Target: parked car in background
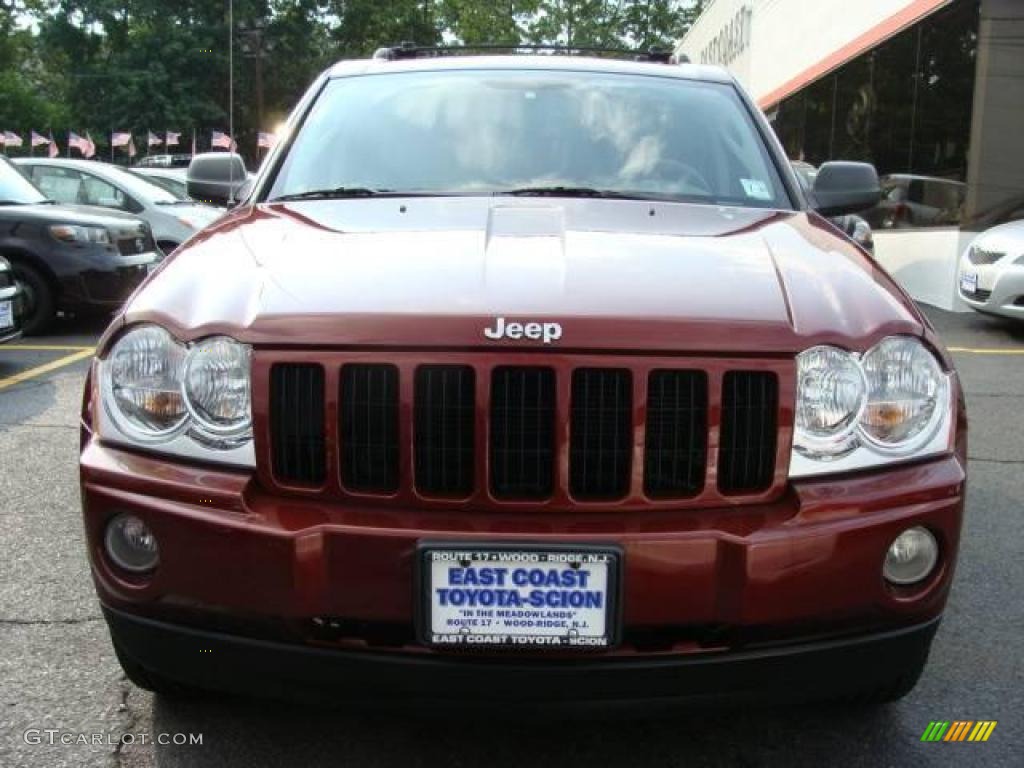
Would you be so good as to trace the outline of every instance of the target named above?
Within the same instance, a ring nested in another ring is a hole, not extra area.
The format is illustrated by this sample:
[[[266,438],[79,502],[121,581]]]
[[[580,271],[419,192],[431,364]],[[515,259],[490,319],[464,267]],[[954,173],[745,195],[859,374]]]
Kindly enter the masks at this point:
[[[187,688],[459,704],[463,709],[544,702],[571,707],[756,695],[883,702],[904,696],[921,676],[955,573],[966,483],[966,417],[954,364],[919,309],[863,250],[821,219],[871,207],[880,196],[876,169],[863,163],[826,163],[816,176],[813,207],[778,148],[765,117],[731,75],[718,68],[563,56],[450,57],[405,47],[334,67],[317,79],[293,116],[292,139],[275,152],[235,210],[180,248],[140,290],[101,338],[84,391],[80,475],[88,557],[117,656],[130,681],[172,695]],[[240,166],[226,155],[193,161],[189,182],[237,184]]]
[[[23,292],[22,310],[19,314],[26,335],[44,331],[59,310],[87,314],[113,312],[139,286],[159,257],[150,227],[146,222],[132,215],[92,208],[55,205],[4,157],[0,162],[0,253],[11,265],[14,277]]]
[[[177,153],[173,154],[161,154],[144,156],[135,163],[133,167],[142,168],[187,168],[191,161],[193,155],[185,153]]]
[[[24,294],[20,284],[16,280],[11,265],[4,257],[0,255],[0,343],[4,343],[18,338],[21,334],[21,324],[24,311]]]
[[[125,170],[143,180],[161,187],[174,196],[178,200],[190,200],[186,186],[186,168],[161,168],[135,167]]]
[[[959,266],[958,283],[961,298],[972,308],[980,312],[1024,320],[1024,220],[1018,220],[989,229],[976,237],[962,255]]]
[[[15,161],[44,194],[59,203],[91,205],[134,214],[148,222],[160,248],[165,253],[169,253],[193,234],[222,216],[223,210],[188,200],[179,200],[174,195],[153,183],[143,180],[120,167],[95,161],[72,159],[20,158]]]
[[[881,178],[882,198],[878,205],[861,214],[875,230],[920,227],[955,226],[959,224],[967,187],[964,183],[948,179],[907,174],[891,174]]]
[[[870,253],[874,254],[874,245],[872,229],[866,220],[857,214],[853,213],[841,216],[831,217],[830,220],[841,230]],[[814,183],[817,176],[817,168],[811,164],[801,161],[792,161],[792,165],[803,190],[806,195],[813,196]]]

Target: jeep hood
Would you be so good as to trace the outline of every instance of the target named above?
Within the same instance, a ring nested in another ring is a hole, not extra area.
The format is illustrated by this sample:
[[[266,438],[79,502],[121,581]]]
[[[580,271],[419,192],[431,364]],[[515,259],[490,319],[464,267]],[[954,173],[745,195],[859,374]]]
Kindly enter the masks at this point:
[[[236,210],[167,259],[129,303],[123,322],[160,322],[186,340],[223,332],[256,345],[557,349],[617,351],[791,354],[819,342],[863,349],[889,333],[922,334],[919,312],[881,269],[824,220],[809,214],[667,203],[525,198],[409,198],[271,204]],[[533,339],[491,341],[482,333],[498,316],[511,321],[560,323],[562,338],[547,347]]]

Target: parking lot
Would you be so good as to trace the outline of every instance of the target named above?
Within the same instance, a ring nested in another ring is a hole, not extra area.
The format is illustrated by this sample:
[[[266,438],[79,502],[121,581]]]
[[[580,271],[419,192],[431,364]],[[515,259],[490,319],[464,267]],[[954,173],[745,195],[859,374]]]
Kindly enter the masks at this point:
[[[967,393],[971,424],[969,504],[958,577],[925,677],[903,702],[876,710],[787,707],[693,709],[668,717],[568,721],[505,716],[422,718],[413,715],[312,709],[277,703],[217,699],[183,702],[155,698],[126,682],[116,662],[93,594],[82,537],[77,491],[78,407],[88,357],[101,329],[64,322],[55,334],[0,348],[0,649],[0,766],[447,765],[864,765],[960,765],[1017,766],[1024,764],[1024,603],[1022,599],[1024,520],[1019,500],[1024,498],[1024,329],[993,318],[928,312],[955,355]],[[921,743],[922,733],[931,720],[997,720],[999,724],[986,744]],[[105,735],[101,744],[48,745],[45,730]],[[189,746],[142,744],[142,734],[202,734],[202,744]],[[24,736],[30,728],[45,733],[40,745]]]

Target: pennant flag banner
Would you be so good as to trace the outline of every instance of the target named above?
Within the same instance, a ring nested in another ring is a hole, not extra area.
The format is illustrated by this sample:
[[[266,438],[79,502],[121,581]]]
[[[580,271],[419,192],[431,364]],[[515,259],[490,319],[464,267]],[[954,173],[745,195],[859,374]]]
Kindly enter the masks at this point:
[[[5,131],[3,135],[4,139],[4,144],[8,147],[21,147],[23,144],[22,138],[16,133],[11,131]]]
[[[136,156],[137,152],[133,139],[129,139],[128,147],[127,151],[130,158],[134,158]]]
[[[148,138],[147,142],[149,147],[155,146],[159,146],[163,143],[163,139],[158,135],[148,132]]]
[[[130,132],[116,131],[111,134],[111,145],[114,147],[118,147],[127,146],[131,140],[131,136]]]
[[[31,146],[34,147],[50,144],[51,140],[45,136],[37,133],[33,130],[31,133]]]
[[[166,140],[165,144],[167,147],[176,146],[179,144],[180,134],[179,132],[174,132],[168,131],[166,134]]]
[[[270,149],[274,147],[278,140],[276,134],[264,132],[258,132],[258,147],[261,148]]]
[[[96,153],[96,147],[95,143],[91,138],[90,134],[86,131],[86,150],[84,154],[86,158],[92,158]]]
[[[59,154],[59,148],[51,133],[48,142],[49,146],[48,155],[51,158],[56,158]]]

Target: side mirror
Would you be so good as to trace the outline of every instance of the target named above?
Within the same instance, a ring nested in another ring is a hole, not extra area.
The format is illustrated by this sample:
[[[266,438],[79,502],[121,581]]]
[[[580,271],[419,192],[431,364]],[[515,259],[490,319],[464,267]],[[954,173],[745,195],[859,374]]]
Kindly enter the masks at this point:
[[[194,200],[224,207],[228,206],[230,201],[236,202],[242,198],[241,193],[248,179],[248,174],[241,156],[233,153],[212,152],[196,155],[187,169],[186,182],[187,195]]]
[[[844,215],[872,208],[880,202],[881,192],[878,174],[874,166],[866,163],[837,161],[825,163],[819,168],[812,192],[812,201],[816,210],[824,216],[830,217]]]

